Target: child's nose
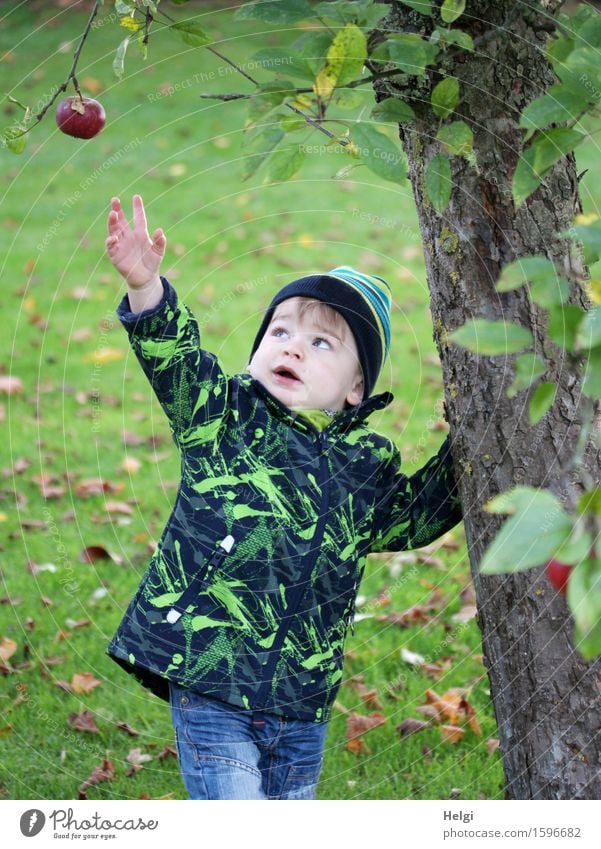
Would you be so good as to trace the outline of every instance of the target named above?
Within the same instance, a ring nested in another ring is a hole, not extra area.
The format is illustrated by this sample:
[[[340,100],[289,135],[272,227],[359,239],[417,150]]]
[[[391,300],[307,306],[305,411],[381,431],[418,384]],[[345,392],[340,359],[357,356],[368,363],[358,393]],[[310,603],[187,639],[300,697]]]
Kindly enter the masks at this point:
[[[290,337],[286,342],[286,344],[284,348],[284,352],[290,356],[296,357],[297,359],[301,359],[303,355],[303,341],[296,337]]]

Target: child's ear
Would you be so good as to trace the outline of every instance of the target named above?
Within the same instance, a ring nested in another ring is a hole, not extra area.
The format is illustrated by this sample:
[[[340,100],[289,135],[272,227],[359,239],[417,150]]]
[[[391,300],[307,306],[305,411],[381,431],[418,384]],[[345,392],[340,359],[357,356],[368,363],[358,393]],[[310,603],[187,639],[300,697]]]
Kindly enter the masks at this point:
[[[364,387],[362,376],[360,374],[356,379],[351,389],[346,396],[347,403],[351,406],[355,406],[361,403],[363,399]]]

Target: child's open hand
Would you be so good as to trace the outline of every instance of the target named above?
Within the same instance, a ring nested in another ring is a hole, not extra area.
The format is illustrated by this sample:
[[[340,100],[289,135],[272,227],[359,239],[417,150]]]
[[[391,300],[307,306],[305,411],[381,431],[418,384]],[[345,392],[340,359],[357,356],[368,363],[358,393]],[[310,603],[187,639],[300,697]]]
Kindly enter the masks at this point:
[[[133,229],[129,226],[118,197],[111,200],[111,210],[108,217],[108,229],[109,235],[106,241],[107,252],[110,260],[131,288],[142,288],[158,277],[160,265],[165,253],[166,238],[162,229],[158,228],[151,239],[148,232],[144,205],[140,195],[133,195]]]

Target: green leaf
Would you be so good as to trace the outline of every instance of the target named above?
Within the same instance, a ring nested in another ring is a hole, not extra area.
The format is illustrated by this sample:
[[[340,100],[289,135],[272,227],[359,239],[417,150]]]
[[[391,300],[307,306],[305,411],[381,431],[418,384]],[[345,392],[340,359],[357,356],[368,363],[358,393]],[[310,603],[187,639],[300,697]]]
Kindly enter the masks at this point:
[[[587,137],[583,134],[568,128],[559,128],[541,132],[536,135],[531,145],[519,158],[513,177],[512,191],[515,202],[518,207],[536,190],[553,166],[567,153],[571,151]]]
[[[345,23],[355,23],[365,29],[372,29],[384,16],[390,12],[390,7],[382,3],[375,3],[370,0],[330,0],[326,2],[320,2],[313,10],[313,15],[332,20],[338,24]]]
[[[326,60],[326,55],[334,37],[330,30],[319,30],[306,32],[293,42],[288,52],[288,60],[299,58],[303,63],[303,67],[306,67],[314,78],[324,65]],[[282,50],[282,55],[286,52]]]
[[[563,63],[556,63],[555,69],[559,77],[565,85],[577,93],[586,92],[592,102],[598,100],[601,87],[601,69],[599,61],[599,49],[592,46],[580,49],[575,49],[567,57]]]
[[[135,11],[135,7],[133,6],[132,2],[125,2],[125,0],[115,0],[114,4],[117,15],[122,16],[131,15]]]
[[[586,662],[601,654],[601,568],[598,559],[590,558],[582,561],[575,566],[569,577],[567,592],[567,602],[574,619],[574,644]]]
[[[295,132],[306,129],[308,125],[306,121],[303,119],[294,115],[288,114],[279,116],[279,125],[285,133]]]
[[[569,295],[569,282],[563,277],[558,275],[554,263],[542,256],[530,256],[521,258],[505,266],[497,284],[497,291],[504,292],[516,289],[530,281],[529,293],[532,299],[544,307],[564,303]]]
[[[569,351],[576,351],[576,338],[580,324],[586,312],[575,305],[569,304],[564,305],[552,306],[549,310],[548,325],[547,330],[549,338],[559,346],[564,348]]]
[[[370,117],[383,122],[388,122],[397,124],[402,123],[408,123],[415,119],[415,114],[412,108],[405,102],[397,98],[390,97],[378,103],[373,109]]]
[[[465,9],[466,4],[466,0],[444,0],[440,11],[442,19],[445,23],[452,23],[462,15]]]
[[[197,23],[191,21],[181,21],[171,24],[169,28],[175,31],[182,39],[186,43],[193,47],[200,47],[205,46],[213,40]]]
[[[446,208],[449,202],[452,191],[452,186],[451,167],[448,157],[442,154],[438,154],[431,159],[427,167],[425,177],[425,185],[428,198],[438,213],[442,213]]]
[[[576,346],[579,350],[591,348],[601,345],[601,307],[595,306],[585,314],[578,328],[576,340]]]
[[[480,565],[480,573],[489,575],[522,571],[541,565],[551,559],[557,550],[571,536],[573,525],[571,518],[564,510],[558,499],[547,490],[539,490],[527,487],[517,487],[507,493],[503,493],[484,506],[490,512],[511,514],[485,553]]]
[[[258,2],[250,3],[239,7],[234,16],[235,20],[257,19],[274,24],[285,24],[294,23],[311,17],[313,13],[313,8],[307,0],[276,0],[269,2],[258,0]]]
[[[289,76],[298,77],[304,80],[308,80],[313,81],[315,75],[314,71],[307,60],[297,55],[293,55],[292,51],[276,47],[269,47],[261,49],[252,55],[251,59],[253,63],[262,65],[264,69],[277,73],[284,71]]]
[[[362,161],[370,170],[386,180],[399,183],[403,183],[406,177],[405,159],[401,150],[389,137],[366,122],[358,122],[353,125],[352,134],[353,140],[359,148],[359,153]]]
[[[402,4],[409,7],[414,10],[419,12],[424,15],[428,16],[432,16],[432,4],[431,0],[399,0]]]
[[[431,98],[431,103],[433,110],[437,116],[445,118],[454,111],[459,101],[459,81],[454,77],[448,76],[437,84],[432,91]]]
[[[515,363],[516,368],[513,382],[507,390],[507,398],[513,398],[519,392],[529,388],[546,370],[546,366],[539,356],[533,353],[526,353],[517,357]]]
[[[27,145],[28,138],[26,132],[26,127],[20,124],[9,127],[0,132],[0,146],[6,148],[16,155],[23,153]]]
[[[336,106],[341,109],[351,109],[355,110],[362,106],[366,98],[366,92],[355,89],[343,88],[335,90],[331,102],[331,104]],[[371,103],[374,97],[370,97],[370,101]]]
[[[583,384],[583,391],[588,397],[595,398],[601,398],[601,348],[598,347],[591,349],[587,360],[585,378]]]
[[[583,257],[586,264],[593,264],[601,258],[601,218],[589,224],[578,224],[562,235],[566,237],[570,237],[581,243],[583,250]]]
[[[327,52],[325,66],[317,75],[313,88],[318,97],[325,99],[329,97],[336,86],[341,86],[359,76],[364,66],[367,54],[367,44],[366,37],[362,30],[354,24],[348,24],[338,31]]]
[[[279,143],[284,136],[283,130],[278,126],[269,126],[254,135],[244,146],[245,157],[242,163],[242,180],[244,181],[251,177],[257,170],[266,158]]]
[[[584,493],[578,501],[577,508],[580,513],[584,515],[601,515],[601,488],[597,487]]]
[[[467,33],[459,29],[450,29],[442,27],[437,27],[433,32],[430,39],[434,44],[442,43],[443,48],[454,44],[467,51],[473,51],[474,46],[472,37]]]
[[[130,36],[128,36],[118,46],[112,65],[114,72],[118,78],[122,78],[124,73],[124,64],[126,52],[130,41]]]
[[[473,145],[473,136],[471,128],[463,121],[455,121],[440,128],[437,135],[438,140],[443,144],[445,151],[453,155],[457,155],[465,157],[469,162],[474,162]]]
[[[542,129],[552,124],[571,123],[575,122],[588,106],[589,99],[584,92],[575,92],[562,85],[554,85],[542,96],[537,98],[526,106],[520,117],[519,127],[528,130],[526,141],[530,138],[537,129]]]
[[[253,125],[259,120],[267,115],[274,109],[280,106],[287,97],[295,92],[295,86],[289,80],[278,80],[271,82],[260,84],[253,94],[248,104],[247,115],[247,120],[245,124],[245,129]]]
[[[534,426],[540,421],[553,404],[557,388],[555,384],[548,382],[542,382],[535,390],[531,398],[529,408],[529,415],[530,423]]]
[[[371,58],[378,61],[390,62],[397,65],[399,73],[405,73],[414,76],[424,75],[426,66],[434,63],[438,52],[437,46],[424,39],[419,35],[412,33],[405,33],[401,34],[393,34],[372,52]]]
[[[462,326],[450,334],[450,339],[457,344],[473,352],[486,356],[495,356],[516,353],[533,344],[532,336],[529,330],[512,322],[494,321],[478,318],[469,320]]]
[[[305,153],[301,145],[290,145],[283,148],[274,150],[267,159],[265,164],[266,172],[264,183],[271,182],[282,182],[291,178],[301,167],[305,159]]]

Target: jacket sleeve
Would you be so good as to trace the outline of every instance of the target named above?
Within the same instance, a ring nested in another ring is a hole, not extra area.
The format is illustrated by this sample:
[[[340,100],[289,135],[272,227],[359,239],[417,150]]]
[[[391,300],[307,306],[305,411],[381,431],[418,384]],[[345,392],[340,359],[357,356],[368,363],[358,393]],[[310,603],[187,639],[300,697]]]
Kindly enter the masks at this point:
[[[375,513],[375,537],[370,550],[374,552],[406,550],[421,547],[428,544],[456,525],[463,518],[450,448],[450,437],[447,437],[437,454],[411,476],[404,475],[400,470],[400,455],[396,447],[386,470]]]
[[[193,444],[213,440],[225,406],[228,384],[215,356],[201,349],[197,322],[187,306],[179,301],[177,293],[165,278],[161,278],[164,296],[156,307],[137,313],[131,312],[128,296],[124,296],[117,309],[117,315],[127,332],[132,348],[168,419],[175,441],[182,450]]]

